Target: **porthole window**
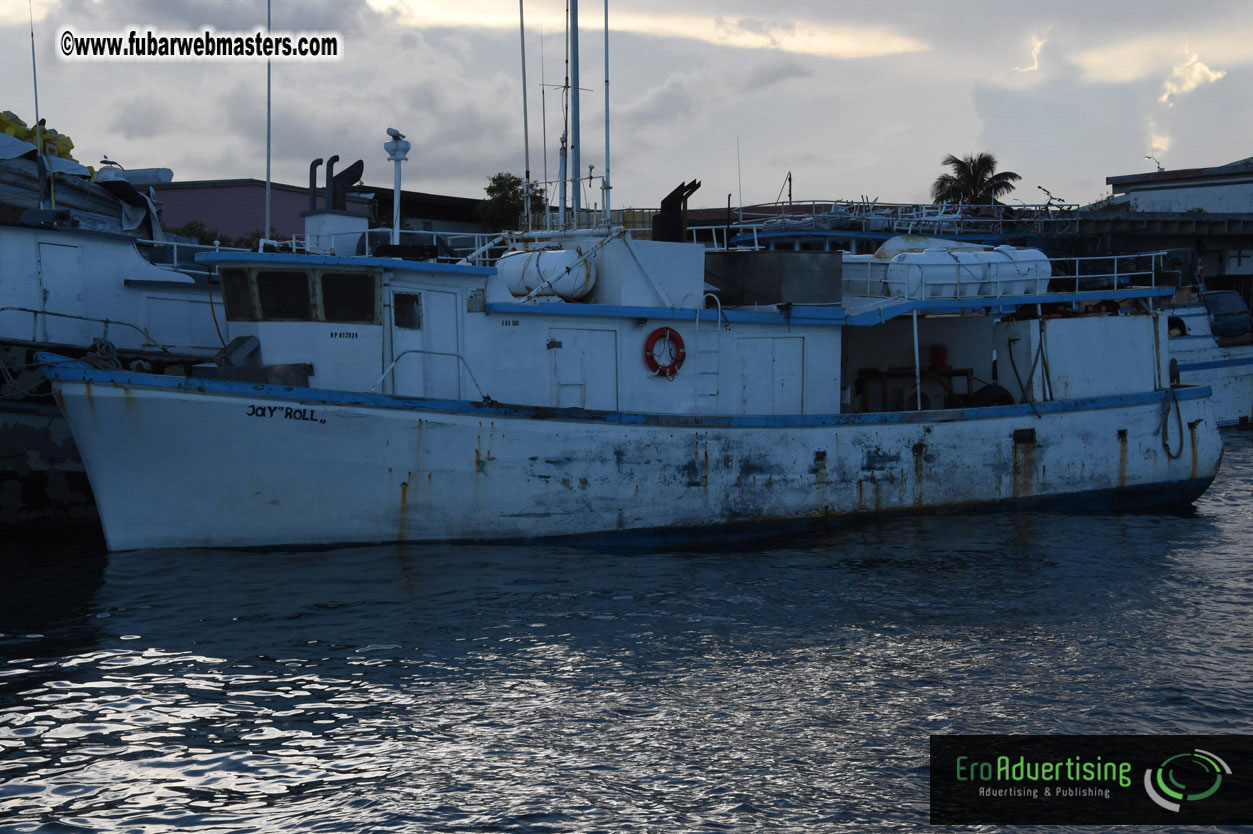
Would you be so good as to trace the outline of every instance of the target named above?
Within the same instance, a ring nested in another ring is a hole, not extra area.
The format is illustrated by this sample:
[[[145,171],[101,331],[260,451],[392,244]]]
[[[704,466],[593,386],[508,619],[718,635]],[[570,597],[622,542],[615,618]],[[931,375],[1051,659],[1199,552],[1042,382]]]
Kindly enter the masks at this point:
[[[395,326],[402,329],[420,330],[422,326],[422,314],[421,295],[417,293],[398,293],[393,294],[393,318]]]
[[[219,276],[223,301],[227,320],[234,321],[253,321],[257,318],[246,270],[235,268],[219,269]]]
[[[260,271],[256,277],[261,316],[265,320],[312,321],[313,317],[307,274],[299,271]]]
[[[322,274],[321,281],[323,317],[327,322],[372,324],[376,322],[375,280],[372,275],[364,273],[336,273],[328,272]]]

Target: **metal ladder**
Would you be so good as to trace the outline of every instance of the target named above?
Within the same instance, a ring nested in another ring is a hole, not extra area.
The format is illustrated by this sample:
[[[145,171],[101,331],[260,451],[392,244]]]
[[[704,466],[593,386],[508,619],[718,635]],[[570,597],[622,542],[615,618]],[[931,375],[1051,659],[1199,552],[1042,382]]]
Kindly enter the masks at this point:
[[[713,299],[716,306],[715,326],[712,330],[701,326],[706,310],[702,308],[697,311],[696,322],[696,408],[698,412],[712,413],[717,411],[720,392],[719,383],[719,327],[724,326],[729,329],[722,311],[720,300],[714,293],[705,293],[704,299]]]

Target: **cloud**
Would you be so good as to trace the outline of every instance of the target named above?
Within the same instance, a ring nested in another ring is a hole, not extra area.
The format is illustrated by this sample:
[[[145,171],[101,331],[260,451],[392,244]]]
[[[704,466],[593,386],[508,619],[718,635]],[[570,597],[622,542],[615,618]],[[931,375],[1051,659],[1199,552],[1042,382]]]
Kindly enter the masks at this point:
[[[1085,81],[1127,82],[1157,76],[1176,67],[1179,51],[1202,53],[1210,60],[1233,66],[1247,65],[1253,61],[1253,51],[1248,48],[1247,35],[1234,25],[1226,31],[1185,35],[1172,33],[1154,34],[1120,41],[1075,53],[1071,58],[1083,71]]]
[[[1173,106],[1172,97],[1177,97],[1188,93],[1204,84],[1213,83],[1227,75],[1226,71],[1215,71],[1199,60],[1199,54],[1192,53],[1183,61],[1173,67],[1171,78],[1164,83],[1164,92],[1158,101]]]
[[[1149,136],[1149,144],[1150,152],[1156,156],[1165,155],[1170,149],[1173,143],[1172,137],[1161,130],[1155,121],[1150,120],[1148,128]]]
[[[1039,70],[1039,56],[1043,46],[1047,43],[1047,40],[1042,39],[1035,35],[1032,35],[1032,48],[1031,50],[1032,64],[1026,67],[1015,67],[1013,71],[1021,73],[1035,72]]]
[[[631,9],[610,10],[611,32],[697,40],[718,46],[768,50],[838,59],[861,59],[927,51],[929,44],[881,25],[830,24],[811,19],[789,17],[785,20],[698,14],[674,11],[643,12]],[[518,29],[518,16],[511,5],[494,0],[464,0],[455,4],[439,0],[368,0],[373,8],[396,14],[405,25],[432,27]],[[532,2],[526,12],[528,28],[542,26],[564,31],[564,4],[551,2]],[[580,30],[596,30],[603,25],[603,17],[585,12],[580,21]]]
[[[762,64],[749,70],[742,79],[739,86],[742,92],[759,92],[791,80],[811,77],[814,73],[813,68],[791,57]]]

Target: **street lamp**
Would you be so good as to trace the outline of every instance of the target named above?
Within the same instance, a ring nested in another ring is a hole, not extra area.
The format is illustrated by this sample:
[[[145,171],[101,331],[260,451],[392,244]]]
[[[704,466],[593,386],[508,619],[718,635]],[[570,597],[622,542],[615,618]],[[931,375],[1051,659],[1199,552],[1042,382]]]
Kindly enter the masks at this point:
[[[1143,158],[1153,161],[1157,167],[1157,172],[1163,172],[1164,170],[1161,164],[1156,158],[1152,156],[1147,155]]]

